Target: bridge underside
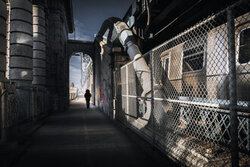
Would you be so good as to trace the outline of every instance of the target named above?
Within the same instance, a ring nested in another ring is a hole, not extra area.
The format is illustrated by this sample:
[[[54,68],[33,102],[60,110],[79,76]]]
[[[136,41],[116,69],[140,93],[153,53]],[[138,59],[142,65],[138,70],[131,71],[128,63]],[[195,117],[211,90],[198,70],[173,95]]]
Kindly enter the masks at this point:
[[[26,152],[14,166],[38,166],[38,161],[41,166],[51,166],[50,162],[64,166],[81,165],[91,166],[108,165],[115,166],[156,165],[158,160],[154,161],[151,155],[144,153],[136,144],[149,143],[154,148],[182,165],[189,166],[250,166],[250,58],[250,3],[246,0],[231,0],[215,3],[208,0],[199,1],[190,0],[186,3],[180,0],[173,1],[157,0],[134,1],[123,19],[112,17],[105,21],[94,41],[68,40],[68,33],[72,33],[74,29],[71,0],[0,0],[0,138],[0,161],[9,165],[8,159],[14,160],[10,154],[18,152],[19,147],[25,145]],[[84,109],[83,98],[76,99],[70,107],[69,94],[69,65],[71,56],[79,52],[89,55],[93,61],[93,84],[91,88],[93,108],[89,110]],[[144,140],[134,144],[116,127],[111,124],[107,118],[111,119],[124,129],[129,129],[129,136],[138,135]],[[162,162],[168,163],[163,157]]]
[[[82,52],[84,54],[85,54],[89,55],[92,59],[93,61],[95,56],[94,47],[94,42],[87,41],[73,40],[68,40],[67,45],[67,55],[69,56],[69,60],[71,56],[75,53]]]

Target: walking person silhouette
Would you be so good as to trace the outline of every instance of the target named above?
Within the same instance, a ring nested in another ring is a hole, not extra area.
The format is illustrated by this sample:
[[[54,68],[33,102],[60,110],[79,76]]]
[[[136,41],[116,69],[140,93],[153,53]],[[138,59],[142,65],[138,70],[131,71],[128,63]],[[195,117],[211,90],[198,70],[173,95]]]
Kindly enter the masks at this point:
[[[90,103],[91,94],[89,90],[90,89],[87,89],[84,95],[86,101],[87,107],[88,109],[90,105]]]

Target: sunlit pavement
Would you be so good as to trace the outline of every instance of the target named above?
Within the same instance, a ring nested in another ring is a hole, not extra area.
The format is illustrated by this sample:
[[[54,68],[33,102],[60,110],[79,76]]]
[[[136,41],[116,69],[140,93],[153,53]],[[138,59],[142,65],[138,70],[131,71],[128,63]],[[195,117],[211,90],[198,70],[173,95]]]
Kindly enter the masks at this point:
[[[130,138],[99,111],[93,107],[87,110],[83,99],[79,98],[74,101],[67,112],[56,114],[47,118],[46,123],[38,130],[34,134],[31,138],[31,145],[16,162],[13,166],[34,167],[49,167],[47,166],[60,167],[64,166],[71,167],[91,167],[100,166],[104,167],[113,166],[121,167],[138,166],[162,166],[164,165],[153,158],[147,153],[133,142]]]

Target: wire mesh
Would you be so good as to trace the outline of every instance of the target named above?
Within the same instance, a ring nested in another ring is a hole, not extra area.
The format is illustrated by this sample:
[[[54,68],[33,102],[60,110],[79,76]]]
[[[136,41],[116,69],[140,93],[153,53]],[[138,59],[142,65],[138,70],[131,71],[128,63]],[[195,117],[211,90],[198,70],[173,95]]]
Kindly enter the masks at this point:
[[[231,6],[235,16],[234,21],[235,25],[236,79],[237,105],[236,107],[238,123],[238,134],[231,134],[230,129],[230,112],[229,81],[228,45],[227,10],[223,10],[218,13],[211,16],[152,50],[151,54],[147,53],[141,59],[145,59],[148,65],[152,62],[152,77],[149,79],[153,81],[151,92],[153,89],[153,98],[150,96],[140,96],[143,91],[141,83],[135,71],[135,62],[140,60],[132,61],[121,68],[120,73],[121,83],[122,109],[119,113],[119,119],[124,122],[134,127],[139,131],[146,136],[150,136],[155,145],[172,157],[188,165],[229,166],[231,162],[230,145],[232,135],[238,135],[238,148],[240,152],[240,166],[249,166],[250,140],[250,55],[250,20],[249,3],[241,1]]]
[[[136,127],[141,128],[145,127],[149,122],[150,112],[151,114],[150,108],[147,108],[147,104],[151,104],[151,99],[149,95],[147,95],[143,94],[143,90],[140,79],[137,76],[141,75],[141,71],[139,71],[135,72],[134,65],[134,61],[122,67],[121,67],[120,71],[121,75],[120,74],[121,80],[121,88],[122,92],[121,96],[122,102],[122,114],[120,111],[119,119],[124,121],[125,120],[130,123]],[[146,60],[146,63],[149,63],[150,56],[151,55],[147,54],[140,58]],[[135,61],[140,61],[140,59],[139,59]],[[148,77],[149,81],[150,83],[150,77],[149,79]]]

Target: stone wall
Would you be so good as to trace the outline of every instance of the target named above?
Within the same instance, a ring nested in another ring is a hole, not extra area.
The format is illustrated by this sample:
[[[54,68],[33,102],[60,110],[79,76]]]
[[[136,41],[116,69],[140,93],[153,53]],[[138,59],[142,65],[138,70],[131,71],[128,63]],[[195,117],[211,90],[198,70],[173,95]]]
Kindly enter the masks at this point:
[[[0,0],[0,31],[0,82],[2,82],[4,80],[5,76],[6,64],[6,58],[5,60],[6,53],[6,22],[7,12],[5,0]]]
[[[5,78],[6,62],[6,26],[5,21],[6,23],[7,11],[6,4],[5,0],[0,0],[0,36],[0,141],[2,137],[3,121],[3,109],[5,108],[1,106],[3,106],[2,101],[3,100],[2,95],[4,93],[3,90],[3,82]]]
[[[72,10],[67,6],[72,0],[55,0],[51,1],[47,0],[7,0],[0,0],[0,90],[0,141],[5,141],[11,138],[15,137],[19,134],[20,126],[29,122],[29,123],[42,118],[52,111],[64,111],[67,107],[69,103],[68,93],[69,67],[69,62],[67,54],[67,46],[68,34],[72,29],[71,21],[72,16],[67,16],[70,12],[66,10]],[[6,25],[11,28],[6,28]]]
[[[123,64],[125,64],[128,56],[123,53],[121,48],[118,49],[122,51],[120,52],[113,52],[111,47],[104,45],[102,49],[101,47],[97,41],[95,41],[95,52],[94,67],[95,93],[95,104],[106,114],[110,117],[112,118],[114,113],[113,112],[113,103],[114,91],[113,93],[114,87],[114,76],[113,78],[115,67],[119,67]]]
[[[48,70],[47,77],[47,85],[49,90],[52,94],[53,106],[55,106],[54,110],[63,111],[68,103],[68,86],[65,84],[68,80],[68,66],[69,64],[66,51],[67,46],[68,34],[67,21],[65,11],[65,5],[63,1],[57,0],[52,1],[48,1],[48,26],[51,27],[48,31],[48,58],[49,58],[47,66]]]
[[[10,21],[10,79],[12,82],[16,82],[18,84],[31,84],[33,79],[33,60],[32,62],[33,54],[33,29],[32,22],[33,24],[32,13],[32,5],[31,1],[27,0],[11,0],[10,3],[11,10]]]
[[[46,83],[46,26],[45,13],[45,9],[44,5],[46,4],[35,3],[37,4],[33,4],[33,51],[33,85],[42,86],[44,87]]]

